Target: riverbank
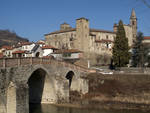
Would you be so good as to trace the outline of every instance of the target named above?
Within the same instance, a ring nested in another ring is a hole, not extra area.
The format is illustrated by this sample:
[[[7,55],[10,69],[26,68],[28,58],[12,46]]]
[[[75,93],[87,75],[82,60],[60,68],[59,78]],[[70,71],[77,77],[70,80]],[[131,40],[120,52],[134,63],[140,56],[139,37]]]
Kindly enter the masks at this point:
[[[126,74],[105,75],[99,74],[91,74],[86,77],[83,79],[87,79],[89,82],[89,91],[88,93],[83,95],[76,91],[71,91],[70,94],[70,104],[65,104],[71,107],[76,107],[80,108],[80,107],[84,108],[89,107],[87,108],[106,109],[137,109],[149,111],[150,109],[150,75],[130,74],[126,75]]]
[[[89,105],[85,104],[87,105],[81,104],[83,105],[79,104],[53,104],[54,106],[61,107],[75,108],[80,109],[90,109],[105,110],[136,110],[141,111],[150,112],[150,105],[142,104],[129,103],[113,102],[95,102],[95,104],[87,104]]]

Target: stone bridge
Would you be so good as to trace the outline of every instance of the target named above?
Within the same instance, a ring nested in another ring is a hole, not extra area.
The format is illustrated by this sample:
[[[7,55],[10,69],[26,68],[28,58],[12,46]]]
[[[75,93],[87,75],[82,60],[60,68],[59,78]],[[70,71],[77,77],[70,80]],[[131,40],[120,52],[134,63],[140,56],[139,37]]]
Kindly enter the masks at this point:
[[[0,113],[29,113],[29,103],[51,103],[55,104],[60,103],[65,103],[69,102],[69,94],[70,90],[73,91],[77,91],[81,93],[82,94],[84,94],[88,92],[88,81],[82,78],[88,74],[86,73],[90,73],[93,71],[75,65],[60,61],[57,61],[50,58],[21,58],[19,59],[0,59]]]

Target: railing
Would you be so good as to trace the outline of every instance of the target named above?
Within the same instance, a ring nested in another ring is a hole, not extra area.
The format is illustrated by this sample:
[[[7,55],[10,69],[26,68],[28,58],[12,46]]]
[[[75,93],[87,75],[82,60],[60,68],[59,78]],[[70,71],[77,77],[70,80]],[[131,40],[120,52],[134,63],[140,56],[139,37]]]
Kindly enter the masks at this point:
[[[0,59],[0,67],[6,68],[7,67],[16,67],[28,65],[43,64],[52,64],[57,66],[70,67],[70,68],[86,72],[94,72],[94,70],[91,70],[87,68],[81,67],[76,65],[61,61],[55,60],[51,58],[41,58],[30,57],[26,58],[6,58]]]

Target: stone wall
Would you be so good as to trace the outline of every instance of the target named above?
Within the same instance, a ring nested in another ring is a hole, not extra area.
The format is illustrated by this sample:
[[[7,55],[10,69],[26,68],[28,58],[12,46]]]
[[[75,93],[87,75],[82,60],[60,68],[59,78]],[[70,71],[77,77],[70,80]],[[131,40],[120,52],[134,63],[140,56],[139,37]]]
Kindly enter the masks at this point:
[[[69,101],[69,82],[66,78],[67,73],[71,71],[74,73],[74,78],[72,81],[72,89],[82,93],[84,94],[88,92],[88,87],[87,82],[81,79],[81,77],[86,75],[87,71],[85,68],[80,67],[70,64],[63,62],[56,61],[49,59],[36,59],[28,58],[26,59],[5,59],[2,65],[3,67],[0,68],[0,113],[12,113],[28,113],[29,103],[29,101],[32,102],[37,99],[34,95],[35,94],[39,94],[39,92],[41,92],[39,96],[41,96],[40,98],[40,102],[43,103],[60,103],[58,104],[64,103],[68,103]],[[39,84],[39,82],[34,81],[35,79],[39,79],[35,77],[39,77],[43,78],[43,85]],[[15,62],[16,60],[17,62],[15,65],[11,63]],[[30,98],[34,99],[31,101],[28,99]],[[30,78],[32,78],[33,77],[33,81],[32,79],[30,83]],[[77,83],[79,87],[75,87]],[[32,91],[34,88],[34,93]],[[25,61],[27,61],[26,65]],[[45,76],[45,78],[42,77]]]

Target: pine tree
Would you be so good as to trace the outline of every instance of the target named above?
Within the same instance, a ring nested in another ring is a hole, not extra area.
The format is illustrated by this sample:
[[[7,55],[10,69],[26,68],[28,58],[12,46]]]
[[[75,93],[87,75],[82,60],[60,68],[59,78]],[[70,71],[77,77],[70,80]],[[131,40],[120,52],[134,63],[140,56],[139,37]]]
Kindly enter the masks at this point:
[[[144,47],[142,43],[143,39],[143,33],[142,32],[138,32],[136,40],[134,43],[132,53],[132,66],[135,67],[142,67],[143,65],[143,61],[144,63],[143,59],[144,55],[143,57],[144,53]]]
[[[117,32],[116,37],[114,42],[113,53],[113,61],[115,65],[115,66],[119,67],[123,67],[127,65],[129,62],[130,56],[128,43],[128,39],[126,38],[125,31],[123,25],[123,23],[120,19]]]

